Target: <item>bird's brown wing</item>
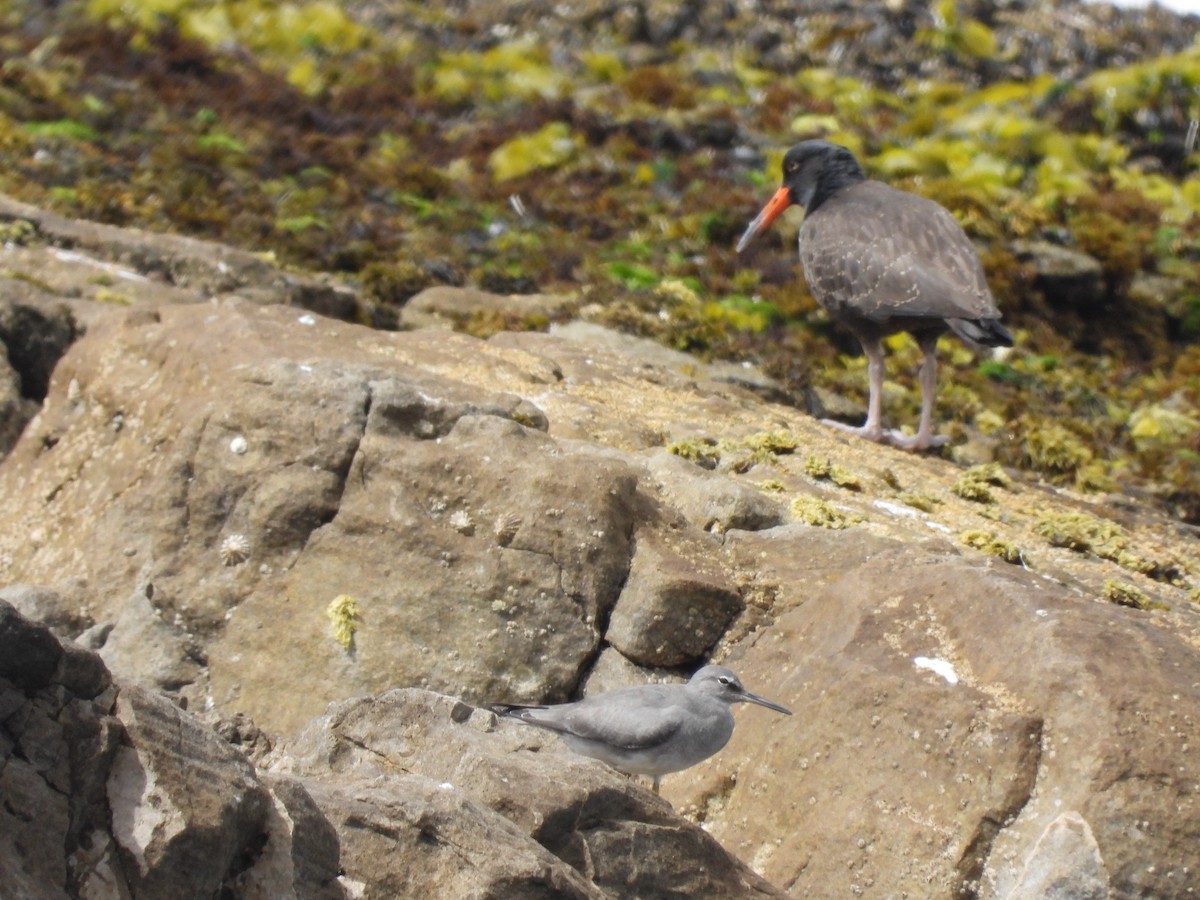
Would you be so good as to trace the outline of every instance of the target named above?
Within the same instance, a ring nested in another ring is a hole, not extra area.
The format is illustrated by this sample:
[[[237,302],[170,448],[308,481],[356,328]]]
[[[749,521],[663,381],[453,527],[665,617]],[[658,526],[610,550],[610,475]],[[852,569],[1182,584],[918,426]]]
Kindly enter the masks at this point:
[[[800,232],[800,253],[807,281],[815,299],[836,317],[860,318],[879,323],[908,318],[995,318],[998,314],[975,249],[953,216],[935,202],[868,180],[845,189],[805,219]]]

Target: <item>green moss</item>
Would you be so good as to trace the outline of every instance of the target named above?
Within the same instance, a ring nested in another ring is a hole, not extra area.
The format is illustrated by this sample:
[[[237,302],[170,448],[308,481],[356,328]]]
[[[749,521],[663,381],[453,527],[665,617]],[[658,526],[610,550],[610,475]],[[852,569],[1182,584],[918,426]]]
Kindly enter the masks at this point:
[[[1154,601],[1143,591],[1133,585],[1108,579],[1104,582],[1102,594],[1104,600],[1115,604],[1140,610],[1169,609],[1167,605],[1161,602]]]
[[[738,442],[741,447],[750,451],[754,457],[760,459],[772,456],[792,454],[798,445],[798,440],[791,432],[784,430],[754,433]]]
[[[808,525],[833,529],[844,529],[863,521],[862,517],[854,514],[843,513],[831,504],[819,498],[802,494],[793,500],[790,507],[793,514],[798,521]]]
[[[489,157],[488,162],[494,181],[499,183],[543,169],[557,168],[571,159],[583,144],[582,138],[574,134],[566,122],[550,122],[534,133],[515,137],[496,148]]]
[[[1019,548],[1009,542],[998,537],[993,533],[980,530],[970,530],[960,535],[960,541],[965,545],[1002,559],[1010,563],[1024,565],[1023,555]]]
[[[1123,529],[1112,523],[1081,513],[1070,512],[1066,513],[1046,513],[1039,517],[1035,525],[1035,532],[1046,539],[1053,546],[1062,547],[1083,553],[1094,552],[1098,555],[1115,560],[1117,554],[1127,546],[1127,538]]]
[[[405,260],[400,260],[393,263],[372,263],[362,270],[360,277],[364,290],[375,300],[390,305],[401,306],[413,296],[433,284],[433,279],[419,264]]]
[[[721,458],[721,452],[716,442],[710,439],[687,439],[669,444],[666,448],[668,452],[696,463],[704,468],[714,468]]]
[[[97,302],[118,306],[129,306],[131,302],[127,297],[115,291],[105,288],[99,288],[95,293],[93,299]]]
[[[950,489],[957,496],[969,501],[987,504],[995,502],[995,498],[985,483],[961,476]]]
[[[1094,453],[1076,434],[1059,424],[1043,424],[1031,427],[1025,433],[1022,450],[1029,467],[1048,475],[1071,476],[1092,461]]]
[[[35,138],[62,139],[93,142],[97,140],[98,134],[92,127],[84,123],[67,119],[61,120],[23,123],[25,130]]]
[[[343,594],[331,601],[326,609],[326,616],[330,621],[334,639],[348,652],[352,652],[356,633],[361,616],[355,599],[349,595]]]
[[[456,103],[478,103],[482,100],[493,102],[541,99],[553,99],[559,96],[568,84],[563,71],[550,65],[547,49],[535,39],[524,38],[517,41],[497,45],[483,52],[447,52],[440,55],[430,71],[430,87],[434,96],[441,100]]]
[[[768,479],[758,483],[759,488],[765,492],[770,493],[783,493],[786,489],[785,485],[780,481],[776,479]]]
[[[0,244],[9,244],[17,246],[24,246],[28,244],[36,237],[38,230],[35,224],[25,219],[15,219],[8,222],[0,222]]]
[[[936,504],[942,502],[929,495],[915,491],[902,491],[898,496],[899,501],[906,505],[925,512],[932,512]]]
[[[951,492],[964,499],[981,503],[992,503],[995,499],[989,488],[989,485],[1008,488],[1012,481],[998,464],[989,463],[972,467],[962,474],[951,488]]]
[[[805,463],[805,470],[813,479],[830,481],[838,486],[850,490],[859,491],[863,488],[859,479],[847,470],[840,466],[832,464],[829,460],[822,460],[816,457],[809,457]]]

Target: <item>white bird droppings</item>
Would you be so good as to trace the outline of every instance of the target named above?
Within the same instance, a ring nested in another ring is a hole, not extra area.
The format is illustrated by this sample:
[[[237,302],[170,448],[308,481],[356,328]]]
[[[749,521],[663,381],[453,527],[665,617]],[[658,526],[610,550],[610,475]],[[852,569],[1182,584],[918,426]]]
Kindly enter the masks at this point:
[[[947,661],[940,659],[934,659],[922,656],[913,659],[914,664],[919,668],[927,669],[942,677],[949,683],[953,685],[958,683],[959,679],[952,664]]]

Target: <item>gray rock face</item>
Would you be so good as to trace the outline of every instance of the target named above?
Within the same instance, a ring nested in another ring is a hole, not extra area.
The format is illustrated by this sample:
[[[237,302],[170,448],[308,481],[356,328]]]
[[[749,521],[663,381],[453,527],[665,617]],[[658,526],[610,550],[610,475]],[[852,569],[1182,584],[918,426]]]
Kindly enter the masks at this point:
[[[16,900],[77,897],[162,898],[225,896],[248,900],[348,900],[353,897],[601,898],[643,896],[775,897],[780,895],[698,828],[674,815],[665,802],[606,767],[549,745],[514,727],[496,730],[494,717],[451,698],[417,690],[399,690],[334,706],[292,741],[264,754],[261,772],[231,743],[159,694],[113,682],[99,657],[57,637],[0,601],[0,827],[8,838],[0,843],[5,896]]]
[[[1012,900],[1105,900],[1111,895],[1108,888],[1109,879],[1094,836],[1085,819],[1077,813],[1066,811],[1053,820],[1038,839],[1025,864],[1019,882],[1008,896]]]
[[[394,896],[651,897],[772,897],[780,894],[723,851],[703,830],[674,816],[668,804],[601,763],[574,755],[553,737],[495,717],[452,698],[406,689],[335,705],[272,755],[270,768],[301,778],[338,830],[345,865],[354,860],[372,868]]]
[[[169,898],[190,896],[297,897],[330,900],[344,896],[337,884],[337,838],[322,820],[280,816],[272,796],[240,753],[167,700],[136,687],[115,685],[99,657],[70,643],[62,643],[45,627],[25,619],[8,603],[0,602],[0,796],[0,829],[13,839],[0,842],[0,862],[6,898],[109,897]],[[293,790],[287,798],[293,807],[303,807],[302,790]],[[280,857],[295,860],[290,866],[277,865]]]

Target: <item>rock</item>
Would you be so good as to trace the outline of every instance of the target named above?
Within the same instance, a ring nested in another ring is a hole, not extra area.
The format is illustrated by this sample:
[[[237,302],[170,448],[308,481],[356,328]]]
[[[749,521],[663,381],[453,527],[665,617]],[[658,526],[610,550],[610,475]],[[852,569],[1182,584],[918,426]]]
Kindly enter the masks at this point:
[[[569,315],[579,304],[569,296],[534,294],[519,294],[503,295],[478,290],[473,288],[440,285],[427,288],[410,298],[399,312],[399,324],[405,328],[420,328],[429,327],[449,329],[469,323],[474,319],[482,321],[489,319],[509,320],[514,324],[534,319],[548,321],[553,317]]]
[[[585,697],[619,688],[650,683],[667,683],[672,682],[683,683],[683,679],[665,670],[657,670],[636,665],[612,647],[606,647],[601,652],[589,671],[581,687],[580,696]]]
[[[298,897],[331,900],[344,896],[336,882],[338,860],[336,836],[297,784],[273,780],[282,801],[272,796],[242,755],[166,699],[132,686],[115,686],[98,655],[57,639],[47,628],[22,617],[10,604],[0,601],[0,792],[0,827],[8,839],[0,843],[5,897],[171,897],[228,895],[251,898]]]
[[[1110,896],[1108,876],[1093,834],[1085,819],[1075,812],[1064,812],[1051,821],[1032,849],[1018,883],[1008,895],[1009,900],[1106,900]]]
[[[292,305],[344,320],[366,316],[362,301],[349,289],[327,279],[284,271],[263,260],[258,254],[210,241],[171,234],[159,234],[64,217],[0,194],[0,221],[24,220],[34,225],[41,244],[8,251],[22,260],[22,264],[39,273],[43,282],[78,295],[85,293],[107,303],[127,304],[133,302],[161,303],[164,294],[173,300],[194,302],[221,294],[238,292],[257,303]],[[65,272],[62,267],[82,269],[83,274]]]
[[[8,362],[19,378],[21,396],[40,402],[46,396],[52,371],[67,349],[79,334],[78,326],[70,309],[64,304],[51,301],[34,302],[6,299],[0,302],[0,342],[6,350]]]
[[[582,447],[565,448],[545,433],[546,415],[523,397],[482,390],[395,364],[396,341],[416,352],[457,360],[483,345],[466,337],[383,335],[374,356],[363,357],[359,339],[371,333],[326,322],[318,329],[291,310],[231,304],[221,315],[197,306],[166,308],[150,317],[134,313],[97,323],[57,374],[59,389],[5,476],[36,485],[24,495],[56,498],[11,514],[35,535],[31,541],[10,530],[0,541],[26,572],[77,571],[80,578],[62,585],[64,606],[79,608],[86,583],[106,583],[105,601],[87,612],[112,630],[95,638],[120,675],[181,692],[189,701],[235,706],[273,730],[296,728],[331,699],[399,684],[423,684],[478,697],[567,698],[598,646],[600,630],[628,572],[637,473],[629,464]],[[352,647],[336,642],[326,609],[341,595],[353,596],[362,615]],[[209,346],[222,346],[221,366],[209,365]],[[146,391],[146,383],[170,385],[170,390]],[[0,505],[17,500],[6,490]]]
[[[775,584],[777,617],[758,639],[742,643],[735,666],[748,685],[801,713],[791,719],[760,721],[744,716],[722,758],[725,773],[697,767],[664,784],[664,794],[680,807],[704,812],[707,829],[773,882],[799,894],[857,891],[876,884],[915,896],[1012,896],[1031,860],[1063,854],[1034,846],[1064,810],[1077,810],[1095,835],[1113,896],[1186,896],[1185,848],[1200,837],[1200,810],[1189,780],[1164,775],[1195,771],[1189,751],[1200,735],[1200,685],[1195,648],[1145,614],[1080,600],[1053,580],[1002,563],[896,544],[860,534],[852,546],[819,531],[794,529],[737,536],[740,552],[776,561],[765,574]],[[1128,838],[1131,821],[1154,845]]]
[[[135,863],[126,870],[134,896],[204,896],[233,883],[246,872],[269,839],[269,814],[273,807],[269,793],[258,780],[251,765],[240,754],[165,699],[133,686],[120,691],[113,713],[122,721],[127,741],[118,746],[107,778],[107,794],[112,820],[112,835],[123,856]]]
[[[22,397],[20,391],[20,379],[17,373],[11,366],[7,357],[6,348],[0,343],[0,459],[4,456],[16,442],[26,424],[36,414],[38,407],[36,402]]]
[[[106,665],[144,684],[161,690],[175,692],[197,681],[202,670],[201,656],[194,641],[178,624],[164,620],[162,609],[153,605],[154,588],[148,584],[135,589],[122,607],[115,622],[105,630],[96,648]]]
[[[302,779],[339,833],[348,878],[361,881],[370,874],[388,895],[596,897],[672,896],[769,897],[781,895],[722,850],[702,829],[675,816],[663,801],[603,764],[571,753],[552,736],[513,722],[498,724],[493,714],[426,691],[406,689],[337,704],[276,751],[270,769]]]
[[[111,698],[129,675],[165,684],[253,760],[268,759],[329,702],[424,685],[480,702],[572,698],[605,684],[689,674],[638,669],[617,649],[641,638],[643,612],[678,659],[696,653],[732,666],[753,689],[798,711],[791,719],[741,710],[731,743],[710,761],[664,780],[665,795],[756,871],[799,894],[857,889],[891,895],[1007,897],[1020,883],[1050,822],[1073,809],[1091,828],[1112,895],[1180,896],[1197,838],[1190,777],[1199,713],[1193,535],[1146,504],[1098,502],[1014,476],[983,505],[954,493],[962,470],[943,459],[902,454],[849,438],[720,379],[701,362],[686,372],[623,348],[540,333],[503,333],[485,341],[437,330],[385,334],[296,311],[231,300],[97,313],[55,370],[44,407],[0,466],[0,583],[42,586],[35,605],[108,653],[124,644],[114,686],[104,687],[98,656],[32,637],[15,677],[50,679],[55,692]],[[431,820],[475,843],[503,818],[518,827],[500,840],[520,864],[479,863],[498,880],[620,893],[630,848],[662,829],[695,857],[711,852],[656,811],[625,778],[576,796],[587,760],[551,760],[556,738],[515,730],[508,786],[468,770],[482,750],[442,738],[445,758],[408,772],[404,755],[371,748],[339,783],[340,756],[290,776],[312,803],[271,792],[278,771],[256,776],[271,802],[255,814],[267,841],[245,869],[214,862],[234,883],[267,895],[274,878],[302,878],[308,840],[323,848],[310,864],[328,875],[328,834],[354,832],[358,816],[383,830],[382,844],[360,834],[363,861],[414,833],[384,823]],[[665,452],[666,445],[708,435],[734,446],[785,430],[797,449],[709,472]],[[1038,530],[1043,518],[1073,512],[1122,528],[1123,553],[1102,557],[1055,546]],[[46,844],[75,846],[62,833],[97,834],[78,865],[125,879],[101,804],[86,827],[58,818]],[[41,767],[10,774],[64,784],[52,713],[27,712],[27,757]],[[701,620],[711,647],[692,648],[687,604],[659,602],[673,583],[721,586]],[[821,499],[847,516],[844,530],[780,523],[796,498]],[[983,519],[994,539],[1014,546],[1027,569],[984,556],[961,542]],[[860,483],[856,492],[814,479],[807,460],[834,460]],[[1107,583],[1133,586],[1147,598],[1148,612],[1101,603]],[[459,790],[447,798],[414,781],[414,806],[379,786],[408,775]],[[154,673],[161,650],[190,668],[181,685]],[[492,727],[465,704],[451,706],[455,727]],[[370,872],[355,872],[330,890],[370,892]],[[114,755],[122,725],[113,717],[109,737],[82,743]],[[380,741],[397,728],[394,711],[371,729]],[[109,768],[101,766],[88,791],[103,797]],[[405,711],[438,734],[418,707]],[[143,633],[155,652],[134,653]],[[329,742],[351,757],[352,739]]]
[[[313,787],[313,797],[337,830],[347,882],[372,886],[371,897],[414,897],[418,896],[567,898],[597,900],[608,896],[515,827],[511,822],[443,782],[405,773],[384,781]]]
[[[47,625],[58,638],[70,638],[77,637],[93,624],[88,617],[80,614],[78,610],[72,610],[57,591],[41,585],[12,584],[0,589],[0,600],[9,603],[26,618]]]
[[[38,296],[39,292],[28,284],[18,283],[0,302],[0,460],[10,450],[26,425],[36,414],[47,391],[51,372],[79,331],[70,311],[64,304]],[[7,278],[0,277],[0,282],[9,282]]]
[[[1101,301],[1104,291],[1103,269],[1099,261],[1087,254],[1045,241],[1017,241],[1011,246],[1018,260],[1030,264],[1035,274],[1035,286],[1042,290],[1050,304],[1055,307],[1085,308]]]
[[[661,452],[650,458],[648,467],[667,501],[692,524],[706,531],[721,533],[734,529],[750,531],[774,527],[784,521],[784,513],[780,504],[760,490],[730,478],[722,473],[707,473],[685,459],[668,452]]]
[[[743,604],[736,588],[718,566],[710,562],[716,551],[716,541],[701,534],[694,540],[669,547],[652,539],[638,540],[627,581],[613,610],[606,635],[607,640],[629,660],[641,666],[678,667],[701,661],[739,612]]]

